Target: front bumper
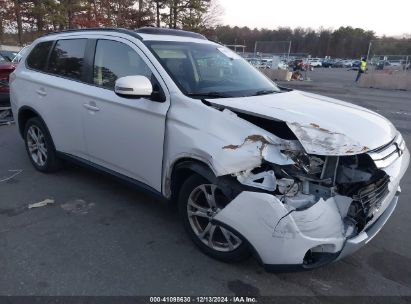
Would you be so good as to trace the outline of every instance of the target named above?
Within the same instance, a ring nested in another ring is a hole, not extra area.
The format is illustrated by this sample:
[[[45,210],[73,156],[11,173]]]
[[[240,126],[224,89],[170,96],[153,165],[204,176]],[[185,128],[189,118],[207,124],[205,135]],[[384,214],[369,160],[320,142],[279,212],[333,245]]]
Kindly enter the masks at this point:
[[[399,195],[395,195],[385,210],[380,216],[377,221],[376,221],[362,232],[356,236],[347,240],[342,250],[339,254],[337,260],[339,260],[355,252],[374,238],[382,228],[388,220],[394,211],[397,205]]]
[[[404,154],[388,167],[383,169],[390,177],[390,182],[388,186],[389,192],[381,203],[381,207],[374,215],[374,219],[368,223],[364,230],[352,238],[346,238],[341,209],[350,204],[353,199],[337,195],[326,200],[321,199],[314,205],[304,210],[297,211],[282,203],[277,197],[266,193],[245,191],[240,193],[235,199],[216,215],[215,221],[230,227],[241,235],[250,245],[254,250],[262,263],[270,270],[297,270],[314,268],[343,258],[359,249],[371,240],[382,228],[394,211],[398,201],[399,189],[399,183],[407,168],[410,160],[409,151],[405,149]]]

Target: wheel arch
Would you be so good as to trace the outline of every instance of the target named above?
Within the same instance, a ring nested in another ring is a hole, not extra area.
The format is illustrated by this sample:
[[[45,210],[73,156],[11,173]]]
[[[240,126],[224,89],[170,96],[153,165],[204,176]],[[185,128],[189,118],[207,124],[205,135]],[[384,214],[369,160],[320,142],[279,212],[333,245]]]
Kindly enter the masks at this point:
[[[35,110],[31,107],[28,106],[24,106],[19,109],[18,114],[18,119],[17,119],[19,131],[21,137],[24,137],[24,132],[25,126],[28,120],[34,117],[37,117],[42,120],[47,129],[47,126],[40,114]],[[46,130],[50,133],[48,129]]]
[[[195,158],[185,157],[179,159],[175,161],[169,170],[166,178],[165,185],[165,192],[168,197],[174,202],[177,197],[182,185],[187,178],[193,174],[197,174],[211,181],[215,181],[216,177],[210,165],[204,161]]]
[[[41,120],[46,130],[48,136],[50,137],[52,146],[56,152],[56,148],[53,139],[46,123],[42,117],[36,110],[31,107],[27,106],[24,106],[19,109],[17,121],[20,135],[24,140],[24,134],[25,126],[28,120],[35,117]]]

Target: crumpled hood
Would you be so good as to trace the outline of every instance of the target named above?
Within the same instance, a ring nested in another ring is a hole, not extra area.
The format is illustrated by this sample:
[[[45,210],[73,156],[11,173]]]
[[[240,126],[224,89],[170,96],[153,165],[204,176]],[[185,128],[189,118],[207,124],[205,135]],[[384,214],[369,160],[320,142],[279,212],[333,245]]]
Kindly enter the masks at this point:
[[[376,113],[367,109],[348,103],[324,96],[294,90],[289,92],[250,97],[213,99],[206,100],[210,103],[223,106],[232,110],[270,119],[280,120],[285,122],[299,140],[307,153],[321,155],[350,155],[362,153],[378,148],[388,143],[395,137],[397,132],[394,126],[387,119]]]

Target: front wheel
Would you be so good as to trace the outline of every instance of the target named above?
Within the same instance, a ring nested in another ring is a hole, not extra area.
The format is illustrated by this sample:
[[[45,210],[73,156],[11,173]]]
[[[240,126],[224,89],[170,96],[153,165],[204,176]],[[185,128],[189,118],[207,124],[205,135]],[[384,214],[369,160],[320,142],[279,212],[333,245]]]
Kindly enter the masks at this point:
[[[213,222],[213,219],[230,201],[217,186],[197,174],[192,174],[184,183],[180,191],[179,198],[179,212],[185,229],[188,233],[193,241],[203,252],[212,257],[225,262],[235,262],[243,260],[249,256],[250,252],[248,246],[241,236],[227,228]]]

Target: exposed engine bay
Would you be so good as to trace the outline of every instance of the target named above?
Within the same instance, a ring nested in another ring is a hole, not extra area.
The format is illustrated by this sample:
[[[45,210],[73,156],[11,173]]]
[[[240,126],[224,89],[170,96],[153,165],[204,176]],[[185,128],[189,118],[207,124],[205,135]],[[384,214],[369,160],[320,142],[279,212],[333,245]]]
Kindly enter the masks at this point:
[[[321,197],[324,201],[336,194],[352,198],[350,206],[338,206],[343,217],[346,228],[346,236],[354,235],[361,231],[373,217],[373,213],[380,207],[380,203],[388,191],[389,176],[374,165],[372,159],[366,154],[350,156],[312,156],[303,152],[287,151],[281,151],[293,160],[294,164],[280,166],[266,162],[260,167],[236,176],[243,184],[263,189],[275,194],[282,202],[298,211],[306,209],[317,203]]]

